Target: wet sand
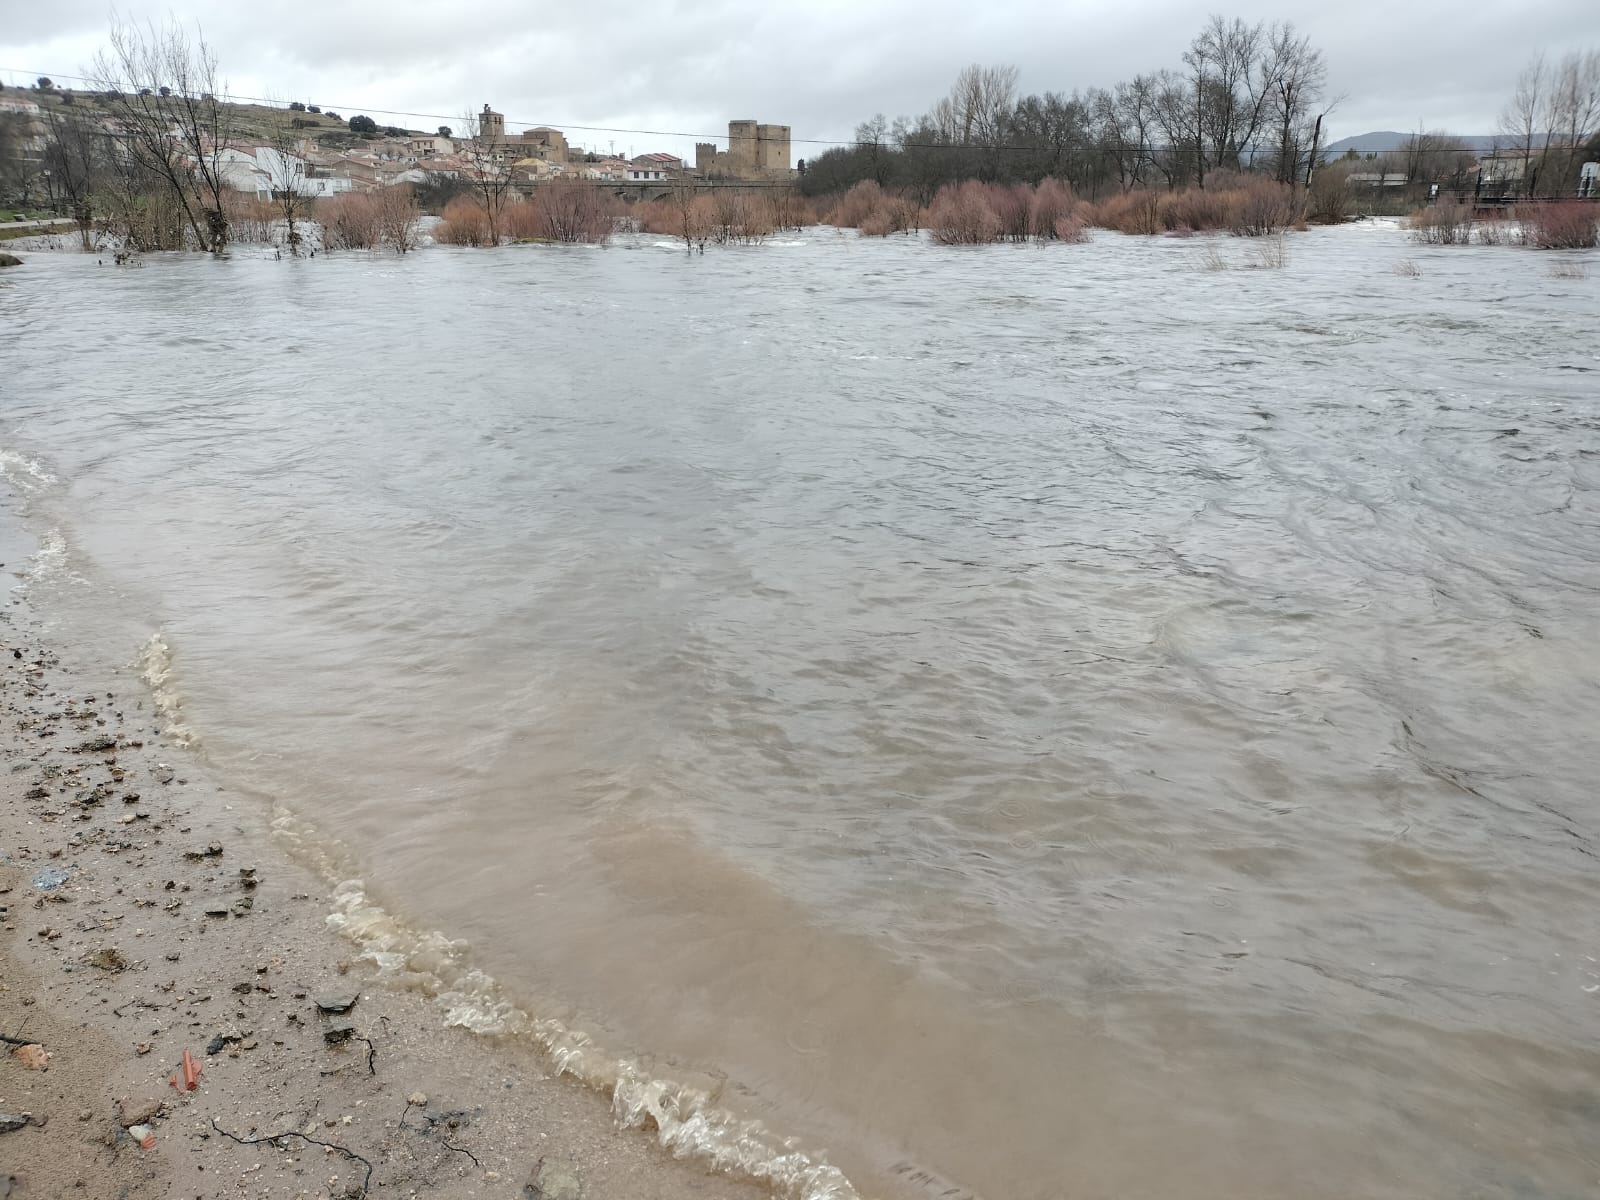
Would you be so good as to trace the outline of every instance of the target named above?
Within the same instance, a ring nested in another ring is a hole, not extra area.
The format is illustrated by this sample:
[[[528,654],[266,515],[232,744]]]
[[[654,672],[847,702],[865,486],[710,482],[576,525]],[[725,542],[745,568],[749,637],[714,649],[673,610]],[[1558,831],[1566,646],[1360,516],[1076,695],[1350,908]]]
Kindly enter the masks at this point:
[[[74,660],[71,647],[49,645],[47,625],[14,593],[30,546],[15,522],[0,510],[0,578],[7,592],[0,627],[0,794],[0,1034],[44,1047],[47,1068],[29,1070],[8,1041],[0,1061],[0,1113],[28,1114],[28,1124],[0,1133],[0,1194],[11,1198],[330,1197],[704,1197],[751,1200],[765,1191],[671,1159],[648,1132],[618,1128],[605,1097],[560,1077],[528,1047],[445,1027],[432,998],[379,983],[370,964],[327,927],[331,888],[272,834],[271,815],[258,801],[232,795],[180,748],[161,745],[142,682],[123,666]],[[323,1014],[316,1001],[358,995],[347,1014]],[[195,1090],[181,1087],[184,1051],[201,1066]],[[145,1148],[124,1126],[143,1123],[152,1139]]]

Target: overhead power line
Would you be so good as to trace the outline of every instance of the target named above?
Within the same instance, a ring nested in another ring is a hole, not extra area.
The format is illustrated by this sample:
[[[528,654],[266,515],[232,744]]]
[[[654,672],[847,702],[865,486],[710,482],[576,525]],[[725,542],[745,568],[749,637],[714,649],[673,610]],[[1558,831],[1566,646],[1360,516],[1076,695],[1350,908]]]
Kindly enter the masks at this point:
[[[714,133],[601,126],[555,121],[529,121],[506,117],[507,124],[532,128],[547,127],[567,131],[627,134],[636,136],[671,137],[710,141],[729,138],[726,131]],[[348,110],[361,114],[419,118],[432,121],[456,122],[475,119],[475,113],[446,114],[376,108],[355,104],[317,102],[322,109]],[[906,144],[906,148],[918,150],[971,150],[1031,153],[1048,152],[1048,147],[1024,144],[988,144],[914,141]],[[790,137],[790,144],[863,149],[870,148],[897,149],[899,144],[850,138],[836,139]],[[95,79],[73,74],[0,66],[0,72],[27,77],[68,80],[97,86]],[[279,98],[229,94],[223,98],[233,102],[242,101],[279,108],[285,108],[287,103]],[[1152,145],[1124,146],[1122,151],[1146,154],[1163,153],[1188,148]],[[1357,155],[1396,153],[1401,147],[1370,148],[1343,148],[1340,155],[1353,150]],[[1275,153],[1274,147],[1242,148],[1238,153],[1251,159]],[[1061,148],[1056,153],[1070,155],[1102,152],[1096,147]]]

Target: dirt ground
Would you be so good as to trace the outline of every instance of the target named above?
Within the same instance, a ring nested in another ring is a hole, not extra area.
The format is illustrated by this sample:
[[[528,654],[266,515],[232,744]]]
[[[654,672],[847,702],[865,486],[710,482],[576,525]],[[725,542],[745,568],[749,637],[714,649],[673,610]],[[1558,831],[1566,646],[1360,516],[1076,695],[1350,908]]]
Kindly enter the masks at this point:
[[[753,1200],[767,1192],[671,1159],[646,1131],[617,1129],[606,1097],[558,1076],[533,1046],[447,1028],[428,997],[386,985],[326,924],[330,887],[273,838],[264,805],[229,793],[183,748],[161,745],[142,683],[108,665],[72,661],[70,649],[41,643],[40,623],[11,589],[19,577],[13,528],[0,587],[0,985],[0,1200],[83,1196],[108,1200],[382,1196]],[[184,1053],[199,1067],[192,1090],[184,1074]]]

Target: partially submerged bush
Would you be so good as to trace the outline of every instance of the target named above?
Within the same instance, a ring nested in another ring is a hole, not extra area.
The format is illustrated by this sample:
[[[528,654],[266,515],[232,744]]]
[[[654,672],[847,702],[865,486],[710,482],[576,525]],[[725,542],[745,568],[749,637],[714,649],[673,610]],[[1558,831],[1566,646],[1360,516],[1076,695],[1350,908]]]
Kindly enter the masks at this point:
[[[765,195],[768,222],[775,231],[799,230],[819,223],[818,216],[811,203],[794,188],[769,188]]]
[[[322,230],[322,242],[324,250],[376,248],[380,243],[382,236],[382,224],[376,196],[371,193],[344,192],[321,200],[318,210],[318,220]]]
[[[1316,224],[1338,224],[1348,220],[1355,201],[1355,195],[1351,180],[1352,170],[1348,164],[1336,163],[1317,170],[1313,176],[1308,190],[1307,219]]]
[[[230,194],[225,201],[229,227],[229,240],[235,243],[248,244],[271,243],[274,239],[275,226],[280,215],[278,210],[271,202],[261,200],[252,195],[234,192]]]
[[[955,185],[947,185],[939,190],[928,212],[928,226],[935,242],[944,245],[988,244],[1000,240],[1003,235],[1002,221],[991,206],[987,189],[975,180]]]
[[[609,239],[621,214],[620,204],[613,194],[589,182],[577,180],[540,183],[527,201],[508,204],[503,211],[501,225],[511,238],[567,243],[601,244]],[[480,226],[470,228],[469,235],[487,238],[487,218],[485,214]],[[447,205],[446,220],[451,211]]]
[[[438,243],[478,247],[489,244],[491,239],[488,214],[480,200],[471,196],[458,196],[447,203],[443,211],[441,220],[432,230],[433,239]]]
[[[1095,206],[1079,200],[1065,182],[1047,177],[1035,186],[986,184],[971,180],[941,187],[925,218],[935,241],[944,244],[979,244],[1003,240],[1086,240],[1085,227],[1095,225],[1135,235],[1180,234],[1226,231],[1238,236],[1265,237],[1305,227],[1305,198],[1291,186],[1263,177],[1223,171],[1208,176],[1208,188],[1165,192],[1140,188],[1113,195]],[[898,230],[916,228],[922,218],[914,204],[866,180],[836,200],[826,219],[837,226],[858,228],[864,236],[882,236]]]
[[[1087,224],[1081,216],[1075,213],[1058,219],[1053,228],[1053,235],[1056,240],[1066,243],[1084,243],[1090,240]]]
[[[1471,240],[1473,211],[1469,205],[1441,200],[1433,205],[1413,212],[1406,221],[1413,240],[1430,245],[1468,245]]]
[[[1029,228],[1033,237],[1039,240],[1052,240],[1080,241],[1085,239],[1082,233],[1083,223],[1079,216],[1080,205],[1069,185],[1052,177],[1045,177],[1032,191],[1029,203]],[[1071,231],[1076,235],[1062,238],[1062,229]]]
[[[374,249],[386,244],[402,254],[415,246],[418,214],[414,195],[409,185],[397,185],[366,193],[346,192],[317,201],[316,216],[322,230],[323,250],[354,249]]]
[[[1160,194],[1146,189],[1135,189],[1108,198],[1096,208],[1091,223],[1101,227],[1129,234],[1153,235],[1163,231]]]
[[[887,209],[888,196],[875,181],[867,180],[856,184],[840,197],[826,216],[827,223],[842,228],[860,228],[865,220]]]
[[[718,244],[758,244],[774,232],[769,209],[761,197],[752,192],[722,188],[709,195],[710,238]]]
[[[983,187],[985,200],[990,210],[999,222],[1001,239],[1017,242],[1026,242],[1032,233],[1031,212],[1034,189],[1025,184],[1005,185],[992,184]]]
[[[1269,237],[1278,235],[1300,223],[1302,219],[1301,202],[1289,185],[1268,179],[1259,178],[1250,181],[1241,189],[1230,194],[1232,211],[1230,231],[1238,236]]]
[[[1586,249],[1600,246],[1600,205],[1582,200],[1569,200],[1540,205],[1521,217],[1527,244],[1540,249]]]

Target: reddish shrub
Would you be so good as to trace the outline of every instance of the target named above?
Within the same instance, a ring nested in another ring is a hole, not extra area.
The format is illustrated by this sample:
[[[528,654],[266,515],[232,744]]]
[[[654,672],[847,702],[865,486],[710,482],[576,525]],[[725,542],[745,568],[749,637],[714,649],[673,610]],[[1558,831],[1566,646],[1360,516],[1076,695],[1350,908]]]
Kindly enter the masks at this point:
[[[642,230],[653,234],[669,236],[684,242],[686,251],[698,246],[702,251],[712,236],[715,223],[715,214],[711,197],[706,195],[696,195],[691,186],[676,187],[672,195],[638,206],[637,219]]]
[[[888,198],[876,181],[867,180],[856,184],[837,200],[828,216],[828,223],[840,228],[859,228],[863,220],[886,208]]]
[[[611,193],[588,182],[579,180],[541,182],[527,201],[507,205],[502,215],[501,229],[513,238],[568,243],[602,243],[610,238],[620,214],[620,204]]]
[[[1468,245],[1471,240],[1473,210],[1468,205],[1441,200],[1432,205],[1414,212],[1406,219],[1413,240],[1426,244],[1439,245]]]
[[[1031,232],[1031,212],[1034,190],[1026,184],[1007,185],[989,184],[984,189],[988,206],[1000,223],[1001,236],[1007,240],[1020,242],[1028,240]]]
[[[1540,249],[1587,249],[1600,245],[1600,205],[1580,200],[1570,200],[1541,205],[1522,216],[1525,236],[1528,244]]]
[[[775,231],[797,230],[820,223],[813,204],[795,190],[786,188],[771,188],[766,193],[766,221]]]
[[[1004,236],[1001,221],[991,206],[988,191],[982,184],[974,180],[957,185],[947,185],[939,190],[929,210],[927,223],[935,242],[946,245],[969,244],[989,244]]]
[[[377,247],[382,240],[383,224],[378,197],[371,193],[347,192],[320,199],[315,213],[322,230],[322,243],[325,250],[344,249],[367,249]]]
[[[1090,241],[1086,223],[1080,215],[1075,213],[1056,220],[1053,230],[1055,239],[1065,243],[1081,243]]]
[[[1158,205],[1160,223],[1165,230],[1177,232],[1206,232],[1230,227],[1234,224],[1237,205],[1237,193],[1218,190],[1192,188],[1162,196]]]
[[[447,203],[442,214],[442,220],[432,229],[432,235],[437,242],[448,244],[470,246],[483,246],[491,243],[489,217],[480,200],[469,196],[458,196]]]
[[[405,184],[385,187],[373,196],[375,217],[382,243],[403,254],[415,247],[417,235],[419,212],[412,186]]]
[[[1162,231],[1159,194],[1139,188],[1112,196],[1099,204],[1093,214],[1091,224],[1128,234],[1152,235]]]
[[[884,237],[896,231],[891,215],[886,210],[873,213],[862,220],[858,230],[861,237]]]
[[[1033,189],[1029,209],[1029,224],[1032,235],[1039,240],[1058,238],[1063,223],[1072,220],[1080,207],[1068,184],[1047,176]]]
[[[1303,204],[1290,185],[1264,178],[1255,178],[1234,194],[1231,232],[1240,236],[1270,236],[1303,224]]]

